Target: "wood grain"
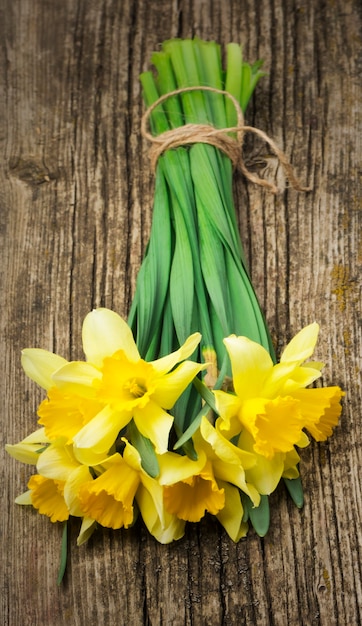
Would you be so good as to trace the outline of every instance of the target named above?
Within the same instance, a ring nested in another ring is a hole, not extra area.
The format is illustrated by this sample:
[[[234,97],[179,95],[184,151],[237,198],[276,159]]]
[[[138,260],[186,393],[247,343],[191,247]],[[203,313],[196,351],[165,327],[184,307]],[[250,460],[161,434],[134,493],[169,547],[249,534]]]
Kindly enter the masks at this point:
[[[2,442],[15,443],[35,428],[37,406],[43,394],[20,370],[20,349],[33,346],[53,350],[68,358],[81,358],[81,323],[89,309],[103,304],[126,316],[151,224],[153,184],[146,147],[138,131],[143,110],[138,74],[148,68],[151,54],[165,38],[197,36],[225,43],[243,42],[246,59],[264,58],[267,75],[259,85],[246,120],[272,135],[296,166],[300,177],[314,187],[306,196],[287,189],[274,157],[257,139],[248,137],[245,156],[260,174],[277,179],[284,191],[275,197],[235,176],[235,194],[242,236],[257,291],[279,350],[303,324],[317,320],[322,328],[316,357],[326,362],[325,384],[340,384],[347,392],[340,426],[327,444],[314,444],[302,453],[302,474],[307,498],[303,511],[295,510],[282,487],[273,496],[270,534],[261,540],[251,530],[247,539],[235,546],[215,521],[208,518],[188,528],[185,538],[173,545],[159,546],[139,524],[124,532],[98,531],[86,546],[76,548],[77,524],[72,525],[68,573],[62,587],[56,586],[61,530],[47,519],[12,502],[25,489],[30,470],[6,456],[1,445],[2,540],[1,621],[8,626],[165,625],[355,626],[362,622],[361,445],[361,270],[362,36],[362,12],[359,0],[161,0],[157,3],[146,0],[3,0],[1,7],[1,149],[0,212],[1,336]]]

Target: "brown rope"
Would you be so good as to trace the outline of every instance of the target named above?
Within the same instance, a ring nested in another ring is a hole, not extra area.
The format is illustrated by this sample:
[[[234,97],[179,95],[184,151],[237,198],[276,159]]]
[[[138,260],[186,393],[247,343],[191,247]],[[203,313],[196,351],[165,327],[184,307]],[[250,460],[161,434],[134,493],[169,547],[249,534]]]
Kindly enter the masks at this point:
[[[213,145],[223,151],[231,160],[235,167],[239,169],[249,181],[269,189],[273,193],[277,193],[278,189],[274,184],[259,177],[248,170],[245,165],[242,156],[242,149],[245,131],[256,134],[267,143],[278,158],[287,178],[294,189],[298,191],[310,191],[311,187],[304,187],[296,177],[292,166],[285,154],[266,133],[259,129],[251,126],[245,126],[243,113],[237,100],[229,92],[206,86],[196,86],[177,89],[162,96],[148,108],[141,120],[141,134],[152,143],[150,151],[151,166],[155,169],[158,158],[166,150],[183,145],[189,145],[195,143],[205,143]],[[152,135],[147,129],[149,117],[156,107],[172,96],[196,90],[208,91],[227,96],[234,105],[237,116],[237,126],[218,129],[206,124],[187,124],[164,132],[157,136]],[[236,138],[228,134],[229,133],[236,133]]]

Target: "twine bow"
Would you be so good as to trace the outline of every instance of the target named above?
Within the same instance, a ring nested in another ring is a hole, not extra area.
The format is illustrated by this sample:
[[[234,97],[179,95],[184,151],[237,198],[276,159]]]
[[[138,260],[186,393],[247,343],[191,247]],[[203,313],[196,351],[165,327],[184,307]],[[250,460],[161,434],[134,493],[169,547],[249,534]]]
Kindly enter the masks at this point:
[[[272,183],[249,171],[245,165],[242,155],[242,149],[245,133],[250,132],[258,136],[268,144],[277,157],[292,187],[298,191],[310,191],[311,187],[303,187],[295,175],[293,167],[285,154],[265,132],[255,127],[245,125],[243,112],[237,100],[229,92],[206,86],[194,86],[177,89],[162,96],[149,107],[143,116],[141,122],[141,135],[152,143],[150,151],[151,166],[155,169],[158,158],[164,151],[183,145],[189,145],[195,143],[205,143],[213,145],[223,151],[231,160],[235,167],[239,169],[249,181],[268,189],[275,195],[279,189]],[[209,91],[218,94],[227,96],[233,102],[237,116],[237,125],[233,127],[227,127],[219,129],[207,124],[200,124],[190,123],[164,132],[156,136],[152,135],[147,129],[149,117],[156,107],[172,96],[195,90]],[[228,133],[236,133],[236,138],[232,136]]]

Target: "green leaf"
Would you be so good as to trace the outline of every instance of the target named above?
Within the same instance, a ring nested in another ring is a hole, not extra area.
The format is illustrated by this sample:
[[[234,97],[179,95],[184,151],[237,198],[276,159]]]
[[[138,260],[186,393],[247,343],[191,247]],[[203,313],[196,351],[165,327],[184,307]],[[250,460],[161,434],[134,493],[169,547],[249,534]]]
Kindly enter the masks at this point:
[[[61,553],[59,569],[58,573],[57,584],[59,585],[61,584],[66,570],[67,558],[67,531],[68,523],[69,522],[65,521],[63,527],[62,539],[61,546]]]
[[[208,413],[210,409],[208,405],[204,405],[196,417],[187,429],[183,434],[178,440],[174,446],[174,451],[185,445],[190,438],[192,437],[199,427],[201,423],[202,417]]]
[[[258,507],[254,507],[252,502],[246,494],[242,494],[242,501],[247,514],[248,518],[256,532],[260,537],[264,537],[269,529],[270,521],[270,517],[269,500],[267,495],[261,495],[261,499],[260,503]]]
[[[192,382],[198,392],[212,410],[218,415],[218,414],[215,403],[215,398],[212,392],[199,378],[195,377]]]
[[[298,508],[302,508],[304,503],[304,497],[302,483],[300,477],[293,479],[283,479],[289,493],[294,503]]]
[[[185,223],[176,198],[174,196],[172,199],[174,221],[176,238],[174,254],[171,267],[170,282],[170,299],[173,319],[177,337],[179,344],[182,345],[191,333],[191,327],[193,307],[194,291],[194,284],[193,261],[192,253]]]
[[[159,466],[156,454],[152,444],[150,440],[142,435],[137,428],[133,420],[129,423],[128,429],[129,437],[132,444],[137,450],[139,452],[141,459],[141,464],[143,468],[151,477],[156,478],[159,474]]]
[[[137,277],[136,290],[129,315],[128,322],[134,334],[139,351],[143,358],[148,354],[150,345],[159,346],[162,327],[162,320],[169,282],[172,248],[172,228],[168,194],[165,180],[158,165],[156,178],[155,197],[155,202],[151,233],[146,255],[143,261]],[[156,354],[153,358],[157,358]]]

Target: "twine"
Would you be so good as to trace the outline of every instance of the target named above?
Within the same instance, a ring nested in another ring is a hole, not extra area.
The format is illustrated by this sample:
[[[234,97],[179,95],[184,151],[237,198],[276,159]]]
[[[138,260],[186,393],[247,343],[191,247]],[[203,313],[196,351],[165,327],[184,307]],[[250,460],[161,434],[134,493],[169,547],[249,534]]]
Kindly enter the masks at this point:
[[[245,133],[250,132],[258,136],[268,144],[277,157],[291,186],[298,191],[310,191],[311,187],[302,186],[295,174],[293,167],[285,154],[265,132],[255,127],[245,125],[243,112],[237,100],[229,92],[206,86],[195,86],[176,89],[162,96],[148,108],[141,120],[141,134],[151,143],[150,154],[151,166],[155,170],[158,158],[166,150],[195,143],[204,143],[212,145],[223,151],[231,160],[234,166],[240,170],[249,181],[268,189],[276,195],[278,188],[272,183],[259,177],[246,168],[242,155],[242,149]],[[147,129],[149,118],[154,109],[170,97],[195,90],[209,91],[213,93],[227,96],[234,105],[237,116],[237,126],[219,129],[207,124],[200,124],[190,123],[164,132],[157,136],[152,135]],[[227,133],[235,133],[237,138],[233,137]]]

